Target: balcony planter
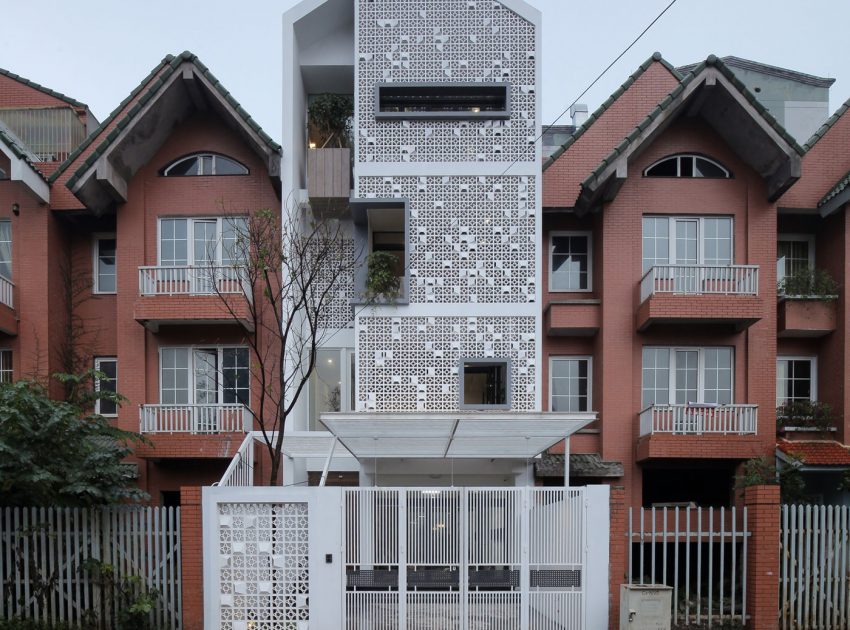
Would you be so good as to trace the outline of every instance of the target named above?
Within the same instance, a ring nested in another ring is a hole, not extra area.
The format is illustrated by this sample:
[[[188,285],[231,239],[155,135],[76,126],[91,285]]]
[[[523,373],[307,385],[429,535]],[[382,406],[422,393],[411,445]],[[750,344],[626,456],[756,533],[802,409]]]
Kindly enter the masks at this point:
[[[351,192],[351,150],[347,148],[312,148],[307,150],[307,182],[308,194],[311,202],[321,204],[322,200],[348,200]]]
[[[784,296],[780,298],[777,310],[777,332],[779,337],[817,337],[824,336],[834,331],[837,325],[837,296]]]
[[[826,433],[835,432],[835,418],[830,405],[822,402],[798,400],[788,402],[778,407],[776,412],[777,416],[777,433]]]

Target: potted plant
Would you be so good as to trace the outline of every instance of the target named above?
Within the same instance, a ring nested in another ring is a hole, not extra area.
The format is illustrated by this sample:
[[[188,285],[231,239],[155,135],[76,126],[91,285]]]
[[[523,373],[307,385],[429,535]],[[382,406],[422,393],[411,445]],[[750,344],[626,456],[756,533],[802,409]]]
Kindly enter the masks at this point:
[[[308,120],[310,131],[311,146],[315,145],[316,148],[351,148],[351,132],[353,120],[354,106],[352,95],[329,93],[322,93],[312,97],[308,106]]]
[[[779,292],[784,298],[832,301],[838,298],[839,285],[826,270],[818,269],[811,269],[805,268],[785,277],[779,284]]]
[[[399,296],[401,289],[401,279],[397,272],[398,258],[389,252],[383,251],[374,251],[366,257],[366,268],[365,297],[370,301],[382,300],[387,301],[393,301]]]
[[[833,416],[831,406],[824,402],[804,400],[785,401],[785,403],[777,407],[777,429],[784,432],[790,428],[799,429],[805,429],[823,432],[830,430],[833,426]]]

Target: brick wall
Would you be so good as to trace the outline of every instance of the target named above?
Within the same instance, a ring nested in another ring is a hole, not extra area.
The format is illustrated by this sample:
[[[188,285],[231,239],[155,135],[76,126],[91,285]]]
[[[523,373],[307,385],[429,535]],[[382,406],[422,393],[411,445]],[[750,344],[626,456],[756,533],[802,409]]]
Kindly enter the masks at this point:
[[[778,628],[779,588],[780,491],[777,485],[748,487],[744,493],[744,503],[748,510],[748,525],[751,533],[747,549],[747,609],[750,619],[747,627],[756,630],[770,630]]]
[[[201,487],[181,487],[181,520],[182,596],[183,608],[182,612],[183,626],[184,630],[203,630],[203,552],[202,529]]]

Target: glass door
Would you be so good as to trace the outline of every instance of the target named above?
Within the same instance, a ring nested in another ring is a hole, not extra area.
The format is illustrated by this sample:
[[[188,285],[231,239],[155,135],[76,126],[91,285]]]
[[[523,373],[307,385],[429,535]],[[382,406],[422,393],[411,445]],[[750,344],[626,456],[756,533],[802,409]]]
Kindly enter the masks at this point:
[[[193,293],[212,293],[214,288],[214,269],[216,258],[217,238],[217,220],[194,220],[193,225],[193,252],[194,280]]]
[[[194,349],[193,354],[194,361],[195,401],[195,431],[203,433],[218,431],[218,352],[214,349]]]
[[[675,219],[674,264],[682,267],[676,269],[674,273],[674,292],[691,293],[697,292],[698,286],[698,270],[696,266],[699,262],[698,219]]]
[[[697,407],[692,409],[688,407],[699,402],[699,350],[677,350],[675,354],[674,397],[676,404],[686,406],[677,411],[680,415],[675,432],[688,433],[700,433],[702,424],[702,411]]]

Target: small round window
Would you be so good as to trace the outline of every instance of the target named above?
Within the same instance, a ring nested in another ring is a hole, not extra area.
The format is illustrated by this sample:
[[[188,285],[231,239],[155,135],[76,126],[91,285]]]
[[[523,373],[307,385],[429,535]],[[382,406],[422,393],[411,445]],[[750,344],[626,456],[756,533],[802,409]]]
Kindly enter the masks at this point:
[[[247,175],[249,171],[245,166],[233,159],[222,155],[210,153],[197,153],[179,159],[162,169],[162,175],[168,177],[234,175]]]
[[[703,156],[688,154],[682,154],[665,157],[648,167],[644,172],[644,177],[669,177],[692,178],[731,178],[731,172],[719,163]]]

